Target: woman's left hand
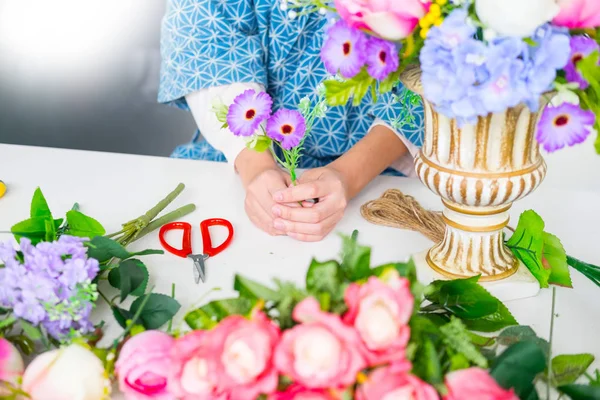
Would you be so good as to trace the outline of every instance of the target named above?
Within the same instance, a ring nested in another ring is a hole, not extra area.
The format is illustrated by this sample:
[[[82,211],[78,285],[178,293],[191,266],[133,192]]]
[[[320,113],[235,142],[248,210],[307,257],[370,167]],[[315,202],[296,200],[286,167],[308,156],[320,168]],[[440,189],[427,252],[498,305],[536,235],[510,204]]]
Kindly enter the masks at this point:
[[[306,171],[300,178],[297,185],[277,192],[273,195],[273,199],[276,203],[273,207],[272,211],[274,219],[274,229],[287,232],[287,235],[301,241],[313,242],[321,240],[331,232],[342,218],[348,202],[348,192],[344,177],[340,172],[329,166]],[[296,202],[302,202],[302,208],[292,208],[284,204]],[[312,199],[318,199],[318,203],[311,203]]]

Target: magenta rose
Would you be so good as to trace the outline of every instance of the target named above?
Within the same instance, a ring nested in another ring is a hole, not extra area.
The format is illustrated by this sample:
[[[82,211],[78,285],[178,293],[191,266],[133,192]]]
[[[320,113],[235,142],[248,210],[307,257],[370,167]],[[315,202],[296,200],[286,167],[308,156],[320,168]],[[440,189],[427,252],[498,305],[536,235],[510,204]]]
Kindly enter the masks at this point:
[[[418,24],[419,20],[425,16],[430,6],[431,2],[427,0],[335,0],[335,5],[336,9],[342,18],[352,27],[358,29],[367,29],[387,40],[396,41],[405,38],[410,35]]]
[[[320,309],[319,304],[314,298],[310,297],[302,301],[294,308],[293,317],[300,324],[284,332],[275,354],[275,364],[280,372],[307,388],[336,388],[345,387],[355,382],[357,373],[366,367],[366,362],[359,349],[361,342],[358,333],[351,327],[345,325],[337,315],[324,312]]]
[[[444,397],[444,400],[460,400],[467,399],[490,400],[518,400],[518,398],[512,389],[507,390],[499,386],[497,382],[492,378],[486,370],[475,367],[471,368],[455,371],[447,375],[445,380],[448,391],[448,395]]]
[[[170,354],[175,341],[170,335],[160,331],[149,330],[138,334],[125,342],[115,365],[115,371],[117,375],[120,389],[128,400],[176,400],[175,396],[167,390],[167,379],[170,366]]]
[[[342,317],[345,323],[353,326],[359,334],[363,344],[361,348],[370,367],[404,359],[405,352],[410,336],[410,330],[408,323],[413,312],[414,298],[410,290],[410,283],[406,278],[393,277],[386,283],[375,277],[370,277],[366,284],[360,285],[354,283],[348,286],[345,293],[345,300],[349,311]]]
[[[286,390],[282,392],[278,392],[268,397],[268,400],[337,400],[338,398],[334,396],[330,390],[324,389],[309,389],[297,384],[291,384]]]
[[[572,29],[581,28],[594,28],[600,26],[600,1],[596,0],[558,0],[560,11],[558,15],[553,21],[554,24],[567,27]]]
[[[215,371],[219,389],[227,394],[229,399],[244,400],[253,400],[261,394],[271,394],[276,390],[278,383],[278,377],[273,360],[274,349],[280,338],[279,328],[262,312],[257,312],[249,319],[239,316],[229,316],[219,323],[210,334],[212,357],[215,362]]]
[[[215,371],[216,360],[214,358],[215,352],[213,347],[211,347],[211,335],[212,331],[202,331],[198,330],[189,333],[184,336],[177,339],[171,352],[171,366],[169,371],[168,384],[168,389],[178,398],[184,400],[222,400],[226,399],[226,395],[218,391],[216,386],[217,378]]]
[[[438,400],[439,397],[435,389],[415,376],[399,370],[389,367],[382,367],[374,370],[369,376],[366,382],[359,386],[355,395],[356,400],[383,400],[400,399],[423,400]],[[470,399],[484,400],[477,397],[462,397],[463,400]]]

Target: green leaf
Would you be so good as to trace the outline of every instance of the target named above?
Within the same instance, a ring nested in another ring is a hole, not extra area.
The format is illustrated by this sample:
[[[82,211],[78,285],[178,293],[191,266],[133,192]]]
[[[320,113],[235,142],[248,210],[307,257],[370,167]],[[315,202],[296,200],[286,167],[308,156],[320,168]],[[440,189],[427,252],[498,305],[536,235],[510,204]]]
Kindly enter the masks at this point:
[[[256,302],[247,298],[239,297],[241,298],[236,298],[213,301],[185,315],[185,321],[191,329],[210,329],[223,319],[231,315],[246,315],[250,313]]]
[[[238,291],[241,297],[244,297],[252,300],[256,300],[261,299],[265,301],[279,301],[282,295],[278,292],[271,289],[266,286],[244,277],[236,274],[234,281],[234,290]]]
[[[321,263],[313,259],[307,272],[306,279],[306,287],[309,292],[316,293],[325,292],[330,294],[331,298],[337,299],[343,297],[340,291],[342,280],[342,273],[340,265],[337,261],[329,261]]]
[[[370,264],[371,248],[366,246],[360,246],[357,242],[355,233],[352,237],[342,236],[343,243],[342,252],[342,259],[341,268],[346,278],[352,281],[356,281],[368,277],[371,273]]]
[[[545,267],[551,267],[551,272],[549,278],[549,283],[561,286],[572,288],[572,283],[568,266],[566,252],[558,237],[546,232],[543,232],[543,238],[544,242],[542,260]]]
[[[48,242],[51,242],[55,240],[57,235],[54,221],[51,219],[46,219],[45,222],[45,231],[46,231],[44,240]]]
[[[375,79],[370,76],[365,67],[360,73],[351,79],[347,80],[330,79],[325,81],[324,84],[326,91],[325,97],[329,106],[341,106],[347,104],[351,97],[353,100],[353,106],[361,105],[360,104],[372,85],[376,82]]]
[[[27,321],[21,319],[20,321],[20,325],[24,332],[24,334],[34,341],[39,340],[42,338],[42,334],[41,330],[37,327],[33,326],[32,324]]]
[[[149,249],[141,251],[138,252],[130,253],[123,259],[126,259],[139,256],[152,255],[160,255],[165,254],[163,250],[152,249]]]
[[[45,239],[46,235],[46,221],[48,221],[48,217],[35,217],[20,222],[11,227],[11,231],[14,235],[17,240],[20,240],[21,237],[25,237],[31,240],[32,244],[36,244]]]
[[[87,243],[88,249],[88,256],[97,260],[101,263],[105,262],[113,258],[125,259],[129,257],[130,253],[122,246],[114,240],[101,236],[97,236]]]
[[[267,136],[261,135],[255,135],[250,141],[246,143],[246,147],[257,152],[263,152],[267,150],[271,147],[272,143],[272,139]]]
[[[559,391],[569,396],[573,400],[600,400],[600,387],[596,386],[585,385],[579,384],[572,384],[558,387]]]
[[[13,316],[10,316],[0,321],[0,329],[5,328],[12,325],[13,324],[17,321],[17,318]]]
[[[600,96],[600,69],[598,68],[600,55],[600,51],[594,51],[579,61],[577,63],[576,67],[583,77],[590,85],[597,97]]]
[[[68,227],[67,234],[74,236],[92,238],[104,235],[106,232],[102,225],[94,219],[78,211],[71,210],[67,212],[66,216]]]
[[[112,286],[120,290],[120,299],[121,303],[129,294],[136,296],[140,296],[144,294],[148,283],[149,277],[148,271],[144,264],[140,260],[134,259],[127,259],[129,260],[122,261],[119,266],[111,270],[108,276],[108,280],[111,285]]]
[[[37,188],[34,193],[31,204],[30,211],[30,217],[33,218],[39,217],[52,219],[52,215],[47,202],[40,188]]]
[[[371,270],[372,275],[379,277],[385,278],[386,273],[388,273],[393,270],[397,272],[401,276],[407,278],[411,283],[416,281],[416,267],[412,258],[406,263],[392,263],[386,264],[376,267]]]
[[[127,329],[127,321],[132,319],[134,315],[130,311],[120,308],[116,306],[112,306],[111,308],[113,313],[113,315],[118,323],[123,329]]]
[[[440,327],[440,331],[444,334],[444,341],[450,348],[454,349],[457,353],[461,354],[474,364],[482,368],[487,368],[488,366],[487,360],[479,351],[471,341],[468,331],[463,323],[458,318],[452,318],[450,323]]]
[[[543,351],[538,344],[532,341],[525,341],[514,344],[504,351],[495,361],[490,371],[493,378],[497,381],[499,385],[506,389],[514,388],[516,394],[522,399],[533,398],[535,392],[534,381],[537,375],[544,371],[546,367],[546,357]]]
[[[523,325],[518,326],[514,326],[504,329],[497,338],[498,343],[505,346],[510,346],[519,342],[526,341],[533,341],[538,344],[546,356],[548,356],[550,351],[550,346],[549,342],[542,338],[539,338],[535,332],[531,327]]]
[[[552,363],[552,382],[553,386],[562,386],[574,383],[580,376],[584,374],[596,358],[591,354],[574,354],[572,355],[560,355],[553,358]]]
[[[398,85],[400,76],[401,68],[398,68],[398,70],[392,73],[384,80],[380,82],[379,87],[379,91],[382,95],[383,94],[390,92],[394,87]]]
[[[545,268],[542,262],[542,258],[544,243],[544,237],[543,232],[545,224],[542,218],[532,210],[528,210],[521,214],[516,230],[506,244],[516,257],[524,263],[538,281],[543,288],[548,287],[548,281],[551,271]]]
[[[158,329],[167,322],[172,319],[179,310],[181,306],[176,300],[163,294],[150,293],[150,294],[137,298],[131,305],[129,312],[135,314],[142,303],[147,296],[149,297],[144,308],[141,312],[138,323],[141,323],[147,329]]]
[[[479,276],[470,278],[448,281],[435,281],[425,288],[425,298],[434,304],[440,305],[445,309],[460,318],[467,319],[474,319],[481,318],[494,313],[498,310],[499,301],[477,283]]]
[[[443,373],[440,361],[440,357],[436,349],[434,344],[431,340],[426,338],[419,347],[413,361],[413,368],[412,372],[424,380],[432,384],[439,384],[443,382]]]
[[[503,303],[499,302],[498,309],[495,313],[476,319],[471,320],[467,319],[462,319],[468,329],[480,332],[495,332],[511,325],[518,325],[518,323],[514,317]]]
[[[496,340],[492,337],[488,337],[479,335],[472,332],[468,332],[469,336],[470,339],[473,344],[479,347],[485,347],[492,346],[496,344]]]

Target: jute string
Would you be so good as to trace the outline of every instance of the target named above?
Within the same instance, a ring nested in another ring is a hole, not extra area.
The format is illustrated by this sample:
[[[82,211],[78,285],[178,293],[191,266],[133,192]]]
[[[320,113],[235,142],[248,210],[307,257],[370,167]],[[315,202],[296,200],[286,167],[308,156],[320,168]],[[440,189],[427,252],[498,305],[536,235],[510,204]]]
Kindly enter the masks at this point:
[[[419,202],[411,196],[403,194],[400,190],[390,189],[385,192],[381,198],[368,202],[361,207],[361,214],[369,222],[376,224],[419,232],[437,244],[444,239],[445,225],[441,213],[424,209]]]

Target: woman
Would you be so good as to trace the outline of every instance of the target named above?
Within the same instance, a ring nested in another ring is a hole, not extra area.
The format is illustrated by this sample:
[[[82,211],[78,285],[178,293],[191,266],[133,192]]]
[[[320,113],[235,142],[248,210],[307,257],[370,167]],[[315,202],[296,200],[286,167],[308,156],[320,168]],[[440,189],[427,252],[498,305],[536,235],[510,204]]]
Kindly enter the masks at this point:
[[[402,107],[391,94],[381,96],[375,104],[367,97],[360,107],[347,106],[330,108],[325,118],[318,120],[306,142],[300,167],[308,170],[300,177],[298,186],[289,187],[289,180],[268,152],[258,153],[245,148],[245,142],[222,127],[211,110],[215,100],[227,104],[248,88],[268,92],[274,100],[274,108],[295,109],[302,98],[308,95],[314,99],[317,85],[329,76],[319,56],[323,42],[326,17],[319,13],[297,16],[286,9],[286,1],[276,0],[170,0],[162,29],[162,65],[159,101],[191,111],[199,128],[191,143],[177,148],[173,157],[226,161],[236,169],[246,190],[245,210],[255,225],[271,235],[286,235],[304,241],[319,241],[331,231],[342,217],[348,201],[359,193],[371,180],[390,167],[399,173],[412,174],[412,155],[422,143],[422,107],[410,106],[415,123],[402,125],[399,130],[392,129],[392,123],[401,113]],[[318,198],[316,205],[305,201]],[[303,207],[297,207],[298,202],[305,202]]]

